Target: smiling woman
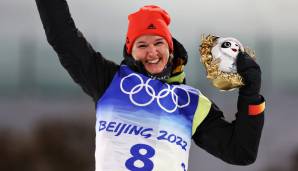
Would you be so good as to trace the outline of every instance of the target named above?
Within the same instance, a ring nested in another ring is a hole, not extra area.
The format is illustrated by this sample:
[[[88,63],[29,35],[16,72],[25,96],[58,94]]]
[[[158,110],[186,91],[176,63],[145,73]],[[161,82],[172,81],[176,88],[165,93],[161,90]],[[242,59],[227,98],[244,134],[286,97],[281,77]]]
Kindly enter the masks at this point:
[[[146,171],[176,171],[187,170],[190,147],[192,138],[196,144],[213,155],[229,163],[237,165],[247,165],[253,163],[256,159],[264,118],[264,107],[260,108],[252,113],[248,109],[252,107],[264,106],[264,98],[259,94],[260,88],[260,70],[259,65],[247,59],[243,53],[238,62],[243,66],[240,71],[249,84],[240,90],[238,100],[238,109],[236,120],[232,123],[225,121],[221,110],[198,90],[185,84],[185,74],[183,69],[187,62],[188,55],[183,45],[173,38],[168,28],[170,17],[166,11],[155,5],[144,6],[136,12],[129,15],[129,22],[124,49],[124,58],[120,66],[105,58],[100,52],[96,52],[77,28],[69,12],[66,0],[36,0],[37,5],[48,41],[54,48],[62,64],[76,83],[80,85],[87,94],[92,97],[96,105],[96,149],[95,154],[97,171],[135,171],[139,170]]]
[[[170,17],[166,11],[162,9],[157,6],[152,5],[150,6],[145,6],[138,11],[129,15],[128,17],[129,21],[127,33],[126,46],[126,50],[129,58],[133,58],[134,60],[139,61],[142,66],[138,66],[143,68],[148,74],[156,78],[162,79],[169,78],[171,73],[169,69],[166,68],[171,66],[173,54],[173,42],[171,34],[168,26],[170,23]]]

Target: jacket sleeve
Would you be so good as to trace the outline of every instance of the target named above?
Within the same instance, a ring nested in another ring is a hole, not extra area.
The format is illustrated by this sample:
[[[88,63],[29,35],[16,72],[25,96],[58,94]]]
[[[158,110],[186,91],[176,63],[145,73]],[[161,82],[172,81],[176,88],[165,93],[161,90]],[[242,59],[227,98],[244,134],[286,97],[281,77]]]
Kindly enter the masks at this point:
[[[247,165],[252,163],[256,160],[260,138],[264,122],[264,99],[261,95],[260,98],[239,96],[238,99],[236,118],[232,123],[230,123],[224,120],[224,116],[221,110],[212,102],[210,109],[206,117],[198,127],[193,135],[193,139],[196,144],[211,154],[219,158],[228,163],[236,165]],[[263,106],[263,109],[253,110],[255,106]]]
[[[111,81],[119,66],[103,57],[100,52],[96,52],[86,40],[81,32],[77,29],[73,20],[71,17],[67,3],[65,0],[36,0],[36,2],[42,23],[45,30],[46,36],[49,43],[55,50],[63,67],[66,69],[74,81],[79,84],[86,93],[92,97],[94,101],[97,101],[103,93]]]

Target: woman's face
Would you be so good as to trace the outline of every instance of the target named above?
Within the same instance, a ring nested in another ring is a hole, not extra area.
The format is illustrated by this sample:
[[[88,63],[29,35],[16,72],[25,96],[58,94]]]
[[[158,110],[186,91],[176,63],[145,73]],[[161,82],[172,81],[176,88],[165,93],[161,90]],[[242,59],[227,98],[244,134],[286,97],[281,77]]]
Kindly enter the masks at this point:
[[[139,37],[135,40],[135,41],[132,48],[132,55],[135,60],[142,62],[147,72],[151,74],[157,74],[163,71],[168,61],[169,55],[169,47],[167,42],[163,37],[154,35],[144,35]]]

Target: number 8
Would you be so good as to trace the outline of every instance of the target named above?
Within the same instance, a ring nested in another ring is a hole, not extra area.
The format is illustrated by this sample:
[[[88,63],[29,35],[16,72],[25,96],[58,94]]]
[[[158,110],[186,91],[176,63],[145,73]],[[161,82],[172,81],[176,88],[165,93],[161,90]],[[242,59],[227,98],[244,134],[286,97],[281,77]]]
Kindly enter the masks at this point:
[[[131,153],[133,157],[129,158],[125,163],[126,168],[127,168],[131,171],[152,171],[152,170],[154,166],[153,162],[149,159],[155,155],[155,151],[151,146],[144,144],[137,144],[131,147],[130,152]],[[142,161],[144,165],[143,167],[139,167],[135,166],[135,163],[137,160]],[[146,154],[141,154],[140,151],[141,149],[145,149],[146,150]]]

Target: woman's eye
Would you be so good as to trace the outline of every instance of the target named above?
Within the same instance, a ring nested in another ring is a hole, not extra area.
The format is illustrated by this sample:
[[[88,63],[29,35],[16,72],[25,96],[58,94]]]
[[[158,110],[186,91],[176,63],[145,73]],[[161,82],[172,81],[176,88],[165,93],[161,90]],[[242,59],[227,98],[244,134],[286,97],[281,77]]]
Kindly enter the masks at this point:
[[[162,45],[163,43],[161,40],[160,42],[156,42],[155,45]]]
[[[138,48],[143,48],[148,47],[146,45],[142,44],[143,45],[139,45]]]

